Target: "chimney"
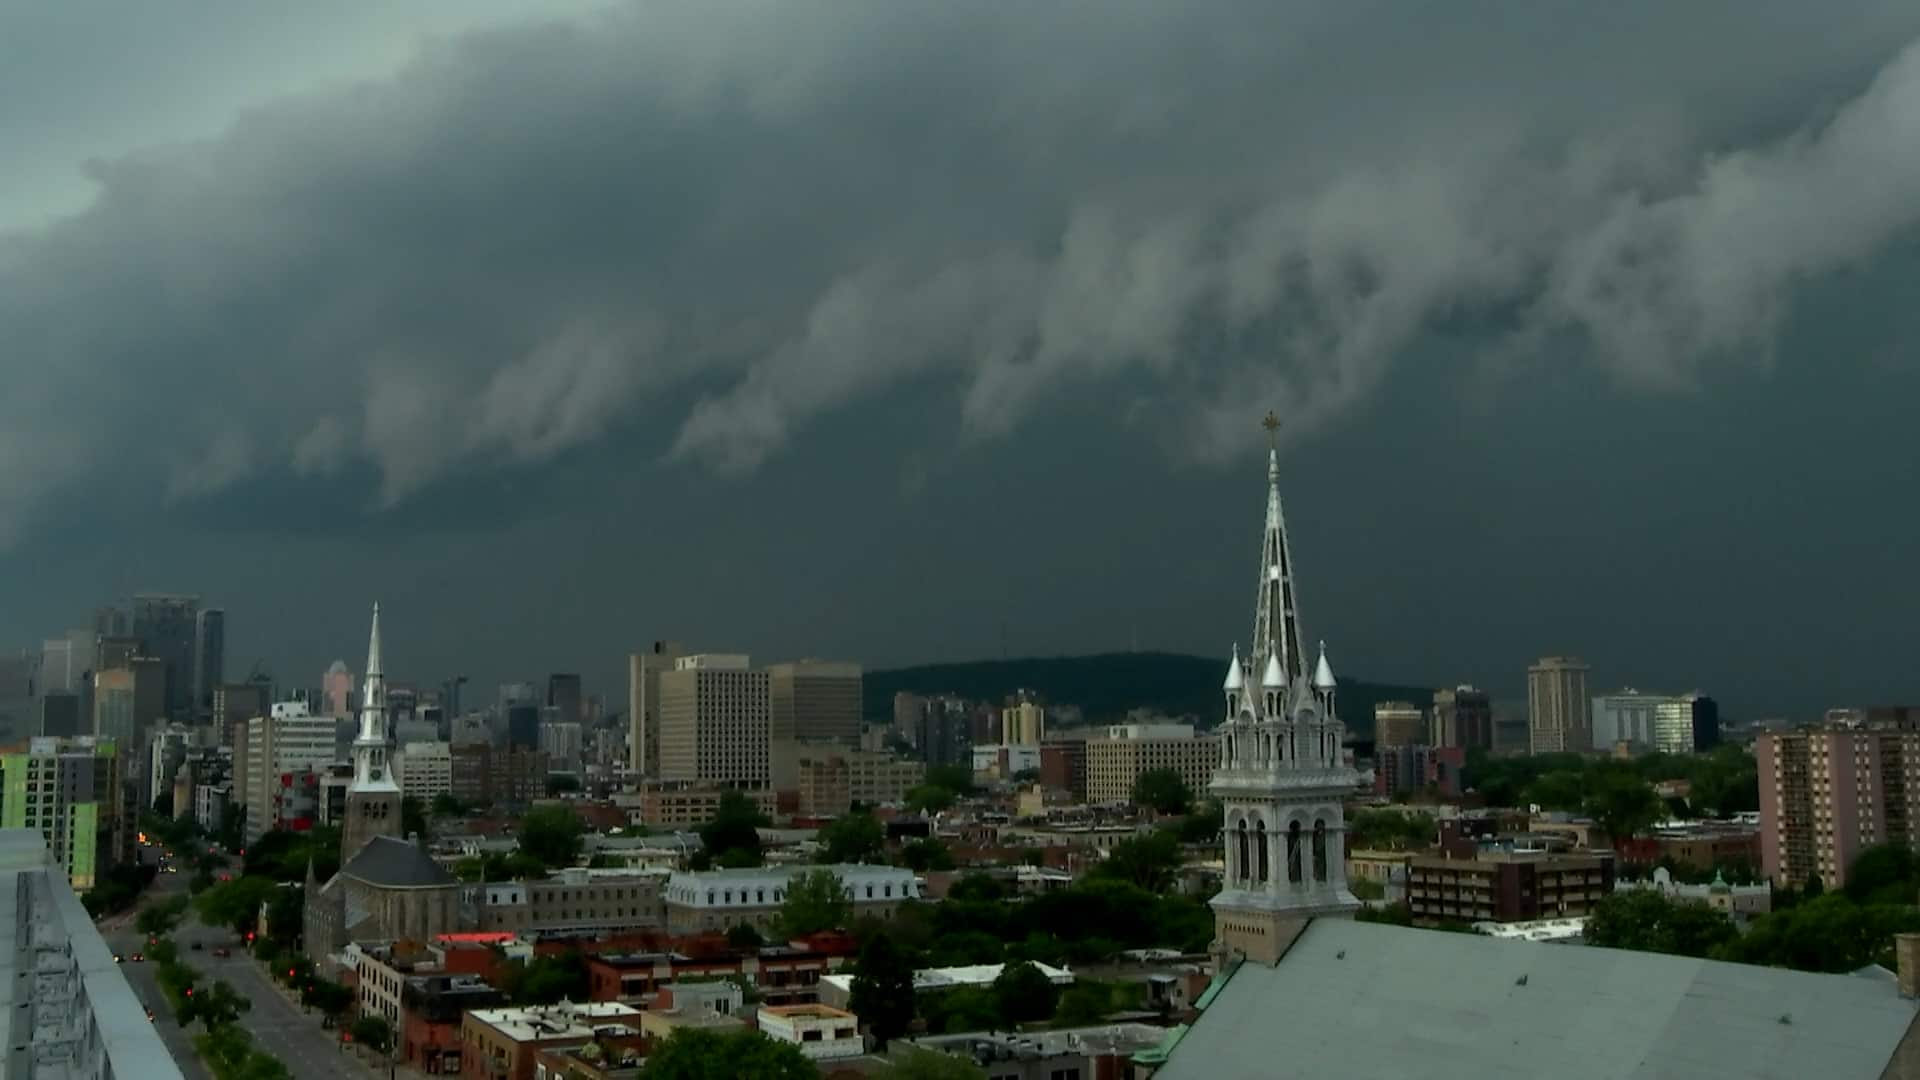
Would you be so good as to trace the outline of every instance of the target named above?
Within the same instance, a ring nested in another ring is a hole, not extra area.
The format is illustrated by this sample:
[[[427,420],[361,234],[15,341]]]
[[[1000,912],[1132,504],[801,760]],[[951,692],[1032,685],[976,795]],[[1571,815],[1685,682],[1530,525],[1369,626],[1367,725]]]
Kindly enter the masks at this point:
[[[1901,995],[1908,998],[1920,997],[1920,933],[1899,933],[1894,936],[1894,943],[1898,984]]]

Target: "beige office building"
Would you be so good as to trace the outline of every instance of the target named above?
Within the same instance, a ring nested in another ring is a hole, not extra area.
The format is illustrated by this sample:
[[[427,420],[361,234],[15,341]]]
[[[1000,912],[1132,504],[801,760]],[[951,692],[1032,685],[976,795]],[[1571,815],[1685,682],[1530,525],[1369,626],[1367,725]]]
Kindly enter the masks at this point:
[[[1108,727],[1104,736],[1085,741],[1087,802],[1097,804],[1130,802],[1139,775],[1157,769],[1171,769],[1179,774],[1189,790],[1197,797],[1204,795],[1220,762],[1220,744],[1217,736],[1197,736],[1190,725],[1154,724],[1133,724]]]
[[[629,752],[631,768],[642,777],[657,777],[659,773],[659,674],[672,669],[676,661],[686,653],[678,642],[654,641],[648,651],[631,654],[629,668]]]
[[[771,784],[770,739],[771,711],[768,673],[751,670],[748,657],[740,654],[696,654],[678,659],[673,670],[660,673],[660,775],[662,780],[741,789],[765,789]]]
[[[771,665],[767,670],[770,701],[771,782],[778,791],[792,791],[798,787],[797,764],[801,744],[837,744],[851,748],[859,744],[862,708],[862,668],[855,663],[809,660]]]
[[[1545,657],[1529,668],[1529,749],[1532,754],[1587,751],[1591,744],[1590,726],[1591,704],[1588,686],[1589,665],[1575,657]]]
[[[802,744],[797,757],[798,814],[804,817],[834,817],[847,813],[854,804],[870,807],[903,803],[907,792],[925,781],[925,766],[923,762],[901,759],[889,753],[851,750],[835,745]]]
[[[1384,750],[1423,743],[1426,724],[1425,713],[1418,705],[1404,701],[1377,702],[1374,709],[1374,733],[1376,753]]]
[[[1493,721],[1490,697],[1487,693],[1469,685],[1461,685],[1451,689],[1439,689],[1434,692],[1429,723],[1429,743],[1435,747],[1491,750],[1494,745]]]
[[[1012,746],[1038,746],[1043,741],[1045,733],[1045,709],[1037,703],[1024,697],[1010,703],[1002,710],[1001,719],[1002,744]]]

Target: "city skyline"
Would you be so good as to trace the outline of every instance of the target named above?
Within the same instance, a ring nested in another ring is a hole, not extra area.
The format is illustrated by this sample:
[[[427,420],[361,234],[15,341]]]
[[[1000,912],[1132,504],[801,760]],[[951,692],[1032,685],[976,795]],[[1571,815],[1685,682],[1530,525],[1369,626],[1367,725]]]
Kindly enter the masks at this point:
[[[1071,4],[1043,13],[959,8],[914,21],[887,3],[847,3],[829,21],[775,8],[748,17],[644,5],[491,3],[342,6],[319,19],[104,20],[95,12],[0,16],[0,38],[37,42],[17,77],[20,169],[0,189],[0,383],[0,648],[30,647],[80,624],[90,604],[148,589],[181,589],[227,608],[228,665],[303,685],[356,648],[353,609],[379,596],[411,623],[407,671],[493,682],[564,670],[617,698],[627,653],[661,637],[767,657],[838,656],[878,669],[919,662],[1154,648],[1224,658],[1247,553],[1235,526],[1264,411],[1278,411],[1308,635],[1340,642],[1339,669],[1380,681],[1478,684],[1513,699],[1537,656],[1575,653],[1594,665],[1595,685],[1709,691],[1735,716],[1913,699],[1903,632],[1920,593],[1897,539],[1920,530],[1920,508],[1897,496],[1920,467],[1905,404],[1920,397],[1919,315],[1904,303],[1920,177],[1907,134],[1920,101],[1920,9],[1860,2],[1846,17],[1788,2],[1540,8],[1485,27],[1437,14],[1328,21],[1287,5],[1227,4],[1195,13],[1144,3],[1092,28]]]

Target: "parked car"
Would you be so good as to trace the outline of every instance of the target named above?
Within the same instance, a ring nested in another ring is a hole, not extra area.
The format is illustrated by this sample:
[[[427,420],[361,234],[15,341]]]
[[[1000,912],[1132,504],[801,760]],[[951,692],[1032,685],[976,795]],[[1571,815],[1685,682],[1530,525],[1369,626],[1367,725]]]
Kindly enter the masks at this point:
[[[231,950],[227,947],[222,946],[214,948],[211,952],[211,955],[217,958],[227,958],[231,956]]]

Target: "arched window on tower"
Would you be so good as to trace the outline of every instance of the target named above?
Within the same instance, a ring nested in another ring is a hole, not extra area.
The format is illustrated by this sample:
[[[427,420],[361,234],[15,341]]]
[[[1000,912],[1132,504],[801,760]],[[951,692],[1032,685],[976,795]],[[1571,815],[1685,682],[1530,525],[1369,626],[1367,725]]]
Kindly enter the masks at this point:
[[[1300,821],[1296,820],[1289,824],[1287,836],[1288,881],[1296,884],[1302,882],[1302,853],[1300,849],[1301,831]]]
[[[1242,819],[1238,824],[1237,833],[1237,859],[1230,876],[1237,880],[1243,880],[1248,877],[1250,865],[1249,853],[1249,837],[1246,820]]]
[[[1317,819],[1314,828],[1312,843],[1312,849],[1314,876],[1316,881],[1323,882],[1328,881],[1327,860],[1327,835],[1325,819]]]
[[[1270,838],[1263,818],[1258,824],[1256,836],[1258,846],[1257,865],[1257,881],[1263,885],[1270,880]]]

